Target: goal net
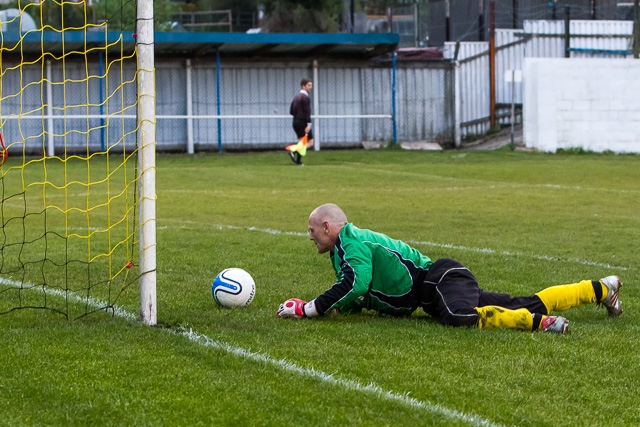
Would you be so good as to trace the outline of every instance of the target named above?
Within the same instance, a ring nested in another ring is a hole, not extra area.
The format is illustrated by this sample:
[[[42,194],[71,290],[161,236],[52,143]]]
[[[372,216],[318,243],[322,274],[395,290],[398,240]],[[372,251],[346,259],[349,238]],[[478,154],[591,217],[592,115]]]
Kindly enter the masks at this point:
[[[60,313],[72,320],[100,310],[115,311],[119,305],[138,297],[130,288],[146,280],[142,321],[155,324],[155,229],[154,186],[154,146],[155,134],[154,105],[152,1],[138,1],[137,35],[108,24],[110,19],[97,20],[95,6],[81,0],[72,2],[45,0],[41,2],[18,3],[18,8],[0,12],[2,35],[0,39],[0,134],[2,138],[0,180],[0,314],[26,308],[45,309]],[[146,65],[141,68],[140,45],[144,41],[145,47]],[[148,9],[146,19],[140,19],[141,4]]]

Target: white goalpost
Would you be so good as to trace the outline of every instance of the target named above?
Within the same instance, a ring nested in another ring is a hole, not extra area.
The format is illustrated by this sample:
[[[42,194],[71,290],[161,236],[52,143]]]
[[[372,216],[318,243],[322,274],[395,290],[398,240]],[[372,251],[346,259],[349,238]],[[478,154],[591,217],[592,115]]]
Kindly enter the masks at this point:
[[[140,274],[140,320],[147,325],[155,325],[157,321],[156,288],[156,233],[155,150],[156,139],[155,98],[154,33],[153,16],[153,0],[137,0],[137,28],[136,41],[138,52],[138,128],[137,137],[139,153],[139,214],[140,233],[139,250]]]
[[[102,311],[115,313],[124,294],[139,288],[141,322],[148,325],[157,324],[156,297],[156,192],[155,187],[156,109],[153,0],[138,0],[134,3],[106,0],[102,2],[24,2],[15,17],[0,17],[0,23],[11,27],[0,40],[0,230],[0,315],[23,309],[43,309],[59,313],[71,320]],[[22,24],[36,20],[30,27]]]

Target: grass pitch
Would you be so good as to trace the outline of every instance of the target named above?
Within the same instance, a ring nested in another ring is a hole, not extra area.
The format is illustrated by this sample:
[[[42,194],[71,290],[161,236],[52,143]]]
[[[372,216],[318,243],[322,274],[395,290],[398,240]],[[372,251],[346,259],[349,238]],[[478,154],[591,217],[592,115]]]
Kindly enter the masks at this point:
[[[144,327],[128,316],[97,313],[72,323],[49,311],[19,310],[0,316],[0,425],[77,426],[95,425],[176,426],[213,425],[274,426],[415,426],[640,426],[639,328],[640,156],[521,153],[503,149],[491,152],[322,151],[309,153],[304,167],[293,166],[285,153],[162,155],[157,158],[158,272],[158,328]],[[339,203],[353,223],[409,242],[433,259],[452,256],[470,268],[486,290],[525,295],[551,285],[618,274],[624,283],[620,296],[625,312],[619,319],[608,319],[606,311],[587,306],[569,309],[570,333],[562,336],[528,332],[444,327],[418,310],[411,318],[394,319],[369,313],[298,321],[274,318],[278,304],[291,296],[310,300],[332,285],[334,277],[327,255],[318,255],[306,234],[308,213],[319,204]],[[252,273],[258,290],[250,308],[231,310],[215,307],[209,285],[219,270],[236,266]],[[130,289],[119,299],[123,312],[138,315],[138,290]]]

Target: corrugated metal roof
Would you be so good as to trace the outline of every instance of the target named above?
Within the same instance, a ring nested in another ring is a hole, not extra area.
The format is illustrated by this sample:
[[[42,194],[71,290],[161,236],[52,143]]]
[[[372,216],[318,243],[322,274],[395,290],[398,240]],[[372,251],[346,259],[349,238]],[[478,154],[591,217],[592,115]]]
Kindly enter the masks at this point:
[[[367,59],[394,51],[398,44],[399,36],[395,33],[373,34],[349,34],[283,33],[265,34],[229,33],[155,32],[155,51],[157,55],[173,55],[177,54],[197,57],[211,54],[217,50],[222,54],[239,57],[296,58],[307,57],[311,58],[324,57],[337,58],[342,57]],[[135,34],[131,32],[75,31],[67,31],[63,33],[52,31],[33,30],[21,35],[16,32],[4,32],[1,40],[4,52],[9,52],[15,49],[16,53],[39,54],[44,51],[54,54],[76,51],[85,52],[92,47],[103,48],[106,43],[113,44],[112,52],[119,52],[122,47],[126,53],[133,50],[135,43]],[[117,43],[121,36],[124,44]]]

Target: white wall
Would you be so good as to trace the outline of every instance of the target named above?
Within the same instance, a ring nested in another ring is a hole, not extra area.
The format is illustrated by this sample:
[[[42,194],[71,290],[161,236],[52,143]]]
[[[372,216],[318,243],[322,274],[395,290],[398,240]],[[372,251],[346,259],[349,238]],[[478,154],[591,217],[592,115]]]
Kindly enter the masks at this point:
[[[640,153],[640,60],[627,59],[525,58],[523,74],[524,93],[523,98],[523,111],[524,143],[528,147],[547,152],[554,152],[559,149],[579,148],[595,152],[612,151],[618,153]]]

